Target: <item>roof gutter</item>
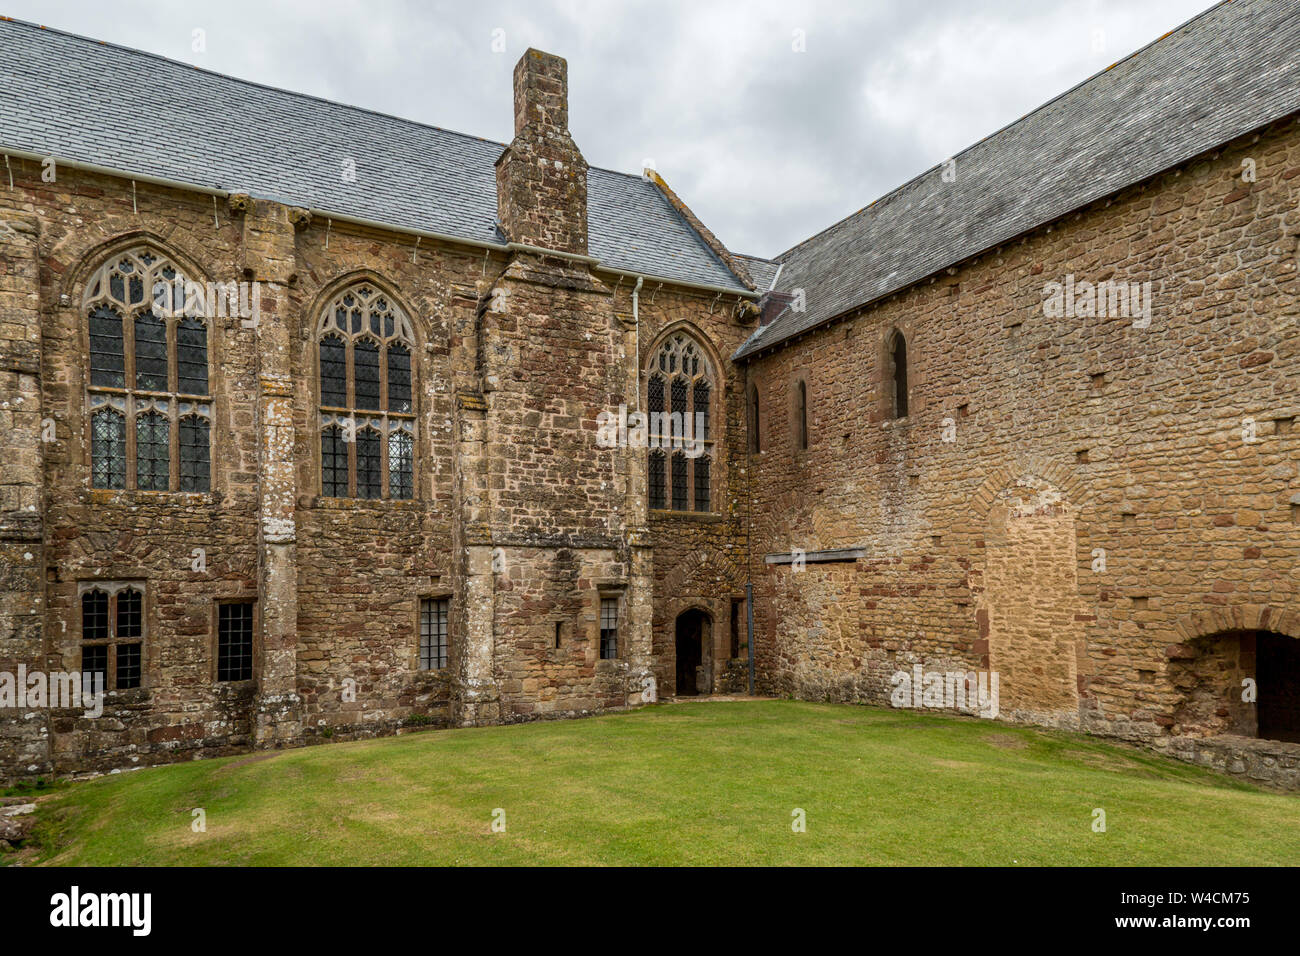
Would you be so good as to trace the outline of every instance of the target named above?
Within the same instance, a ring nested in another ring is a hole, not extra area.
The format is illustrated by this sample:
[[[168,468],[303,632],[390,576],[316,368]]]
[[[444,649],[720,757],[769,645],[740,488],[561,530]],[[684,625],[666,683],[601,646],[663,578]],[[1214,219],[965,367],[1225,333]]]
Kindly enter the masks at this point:
[[[645,278],[672,284],[686,288],[715,293],[753,299],[759,297],[761,293],[744,289],[728,288],[715,285],[665,277],[646,272],[632,272],[605,265],[598,264],[594,267],[606,272],[631,278]]]
[[[602,265],[598,258],[516,243],[496,243],[373,220],[311,207],[304,207],[314,216],[366,227],[502,252],[520,251],[578,261],[607,272],[635,278],[643,276],[686,288],[753,298],[756,293],[645,273],[636,273]],[[210,187],[63,158],[47,153],[0,147],[0,154],[40,162],[52,157],[58,165],[102,175],[224,198],[244,191]],[[292,203],[274,199],[288,206]]]

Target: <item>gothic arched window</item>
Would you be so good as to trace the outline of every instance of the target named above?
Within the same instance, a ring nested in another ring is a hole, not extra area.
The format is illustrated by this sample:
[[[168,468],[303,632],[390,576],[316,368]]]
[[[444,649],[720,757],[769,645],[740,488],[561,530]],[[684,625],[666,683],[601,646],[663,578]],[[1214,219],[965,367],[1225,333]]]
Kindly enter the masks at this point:
[[[322,495],[329,497],[409,499],[414,495],[414,417],[412,359],[414,338],[408,318],[392,300],[372,284],[361,282],[340,292],[325,309],[318,328],[319,396]]]
[[[712,368],[702,348],[685,333],[677,333],[666,339],[655,352],[648,370],[646,411],[649,416],[649,445],[648,468],[650,509],[661,510],[708,512],[712,506],[711,460],[714,454],[712,403],[715,386]]]
[[[88,281],[82,309],[87,321],[89,370],[87,386],[92,488],[158,491],[209,492],[211,485],[211,398],[206,293],[163,254],[145,245],[112,256]]]

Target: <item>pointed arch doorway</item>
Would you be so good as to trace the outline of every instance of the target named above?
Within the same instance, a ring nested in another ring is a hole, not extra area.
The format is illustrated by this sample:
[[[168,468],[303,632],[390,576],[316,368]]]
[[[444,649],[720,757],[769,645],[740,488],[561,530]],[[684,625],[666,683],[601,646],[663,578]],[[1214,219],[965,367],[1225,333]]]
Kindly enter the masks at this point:
[[[675,692],[677,696],[693,696],[710,693],[707,661],[712,629],[712,618],[703,610],[691,608],[678,615],[675,626]]]

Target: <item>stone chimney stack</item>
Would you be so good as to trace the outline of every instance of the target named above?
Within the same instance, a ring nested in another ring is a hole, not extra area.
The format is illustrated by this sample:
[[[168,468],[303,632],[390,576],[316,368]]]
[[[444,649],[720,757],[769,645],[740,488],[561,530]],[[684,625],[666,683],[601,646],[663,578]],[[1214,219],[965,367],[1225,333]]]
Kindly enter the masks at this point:
[[[514,69],[514,98],[515,138],[496,162],[499,214],[503,230],[511,242],[583,255],[587,254],[587,164],[568,131],[567,66],[565,59],[529,48]]]

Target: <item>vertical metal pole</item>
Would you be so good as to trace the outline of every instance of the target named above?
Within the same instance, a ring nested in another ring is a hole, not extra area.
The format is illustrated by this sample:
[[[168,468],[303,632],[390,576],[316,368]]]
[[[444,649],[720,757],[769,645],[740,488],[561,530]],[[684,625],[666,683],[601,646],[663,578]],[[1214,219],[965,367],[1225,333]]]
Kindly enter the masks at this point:
[[[748,659],[748,694],[753,697],[755,690],[755,664],[752,595],[752,582],[747,581],[745,586],[746,602]]]

